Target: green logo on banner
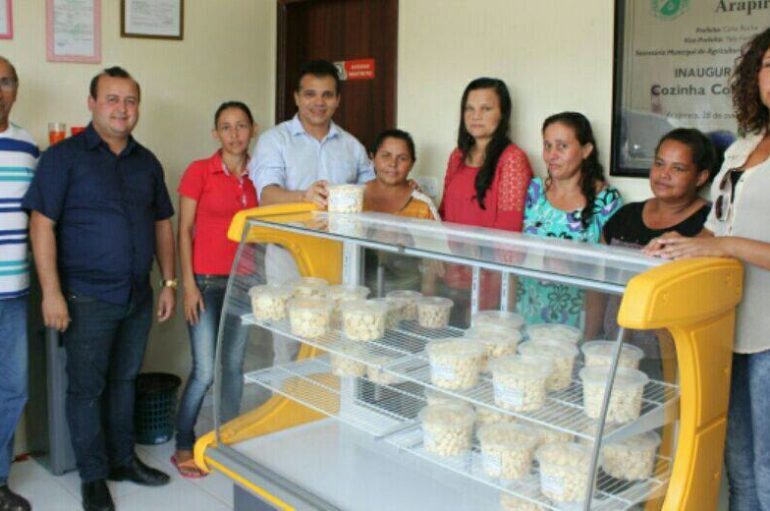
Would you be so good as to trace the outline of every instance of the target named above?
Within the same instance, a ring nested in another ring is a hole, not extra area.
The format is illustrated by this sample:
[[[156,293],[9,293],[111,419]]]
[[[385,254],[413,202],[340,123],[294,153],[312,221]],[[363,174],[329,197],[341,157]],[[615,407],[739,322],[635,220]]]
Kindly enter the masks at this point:
[[[663,19],[673,19],[684,13],[689,6],[689,0],[652,0],[651,3],[652,10],[656,17]]]

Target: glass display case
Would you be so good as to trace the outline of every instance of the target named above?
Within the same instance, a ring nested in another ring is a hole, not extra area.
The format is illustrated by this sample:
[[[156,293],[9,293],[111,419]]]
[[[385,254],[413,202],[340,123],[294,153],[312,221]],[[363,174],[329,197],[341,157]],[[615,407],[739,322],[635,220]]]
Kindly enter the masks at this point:
[[[230,277],[218,341],[214,396],[215,430],[198,440],[194,451],[198,465],[230,476],[236,487],[236,509],[449,510],[631,509],[644,504],[650,509],[714,509],[721,471],[735,306],[741,298],[742,268],[728,259],[700,259],[665,263],[636,251],[372,213],[345,214],[316,211],[309,205],[284,205],[245,211],[233,220],[229,236],[241,242]]]

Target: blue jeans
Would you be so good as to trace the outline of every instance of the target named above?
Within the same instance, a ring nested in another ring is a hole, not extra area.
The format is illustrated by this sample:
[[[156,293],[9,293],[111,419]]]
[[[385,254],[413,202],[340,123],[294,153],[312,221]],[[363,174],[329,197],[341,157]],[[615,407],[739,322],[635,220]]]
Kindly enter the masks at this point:
[[[27,296],[16,298],[0,300],[0,486],[6,484],[8,478],[13,452],[15,430],[27,399]]]
[[[729,502],[731,511],[770,511],[770,426],[770,350],[752,354],[734,354],[728,419],[726,451],[725,455],[730,492]]]
[[[134,421],[135,379],[141,367],[152,322],[153,301],[152,290],[148,287],[133,292],[130,303],[126,305],[116,305],[74,292],[66,294],[71,322],[63,337],[67,358],[68,384],[66,402],[67,418],[73,447],[81,480],[85,482],[106,478],[110,468],[123,466],[131,462],[134,456]]]
[[[228,277],[211,275],[195,275],[196,283],[203,297],[205,311],[199,315],[198,324],[188,326],[192,358],[192,370],[184,389],[177,416],[177,450],[191,450],[195,442],[194,426],[201,408],[205,395],[213,383],[216,350]],[[225,342],[221,349],[221,361],[222,379],[219,416],[221,422],[226,422],[239,414],[243,390],[243,377],[242,368],[248,332],[248,328],[242,325],[238,316],[228,315],[225,320],[222,337]]]

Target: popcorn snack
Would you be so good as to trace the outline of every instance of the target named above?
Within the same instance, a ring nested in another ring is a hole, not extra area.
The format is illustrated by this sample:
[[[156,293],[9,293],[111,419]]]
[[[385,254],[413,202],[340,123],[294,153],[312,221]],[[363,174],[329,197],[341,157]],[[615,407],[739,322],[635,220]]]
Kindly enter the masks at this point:
[[[252,287],[247,291],[251,301],[252,309],[255,319],[262,321],[278,321],[286,318],[286,305],[293,293],[293,288],[271,284],[266,284]]]
[[[402,310],[402,320],[417,320],[418,316],[417,300],[423,297],[423,296],[420,292],[408,290],[394,290],[386,294],[386,298],[393,299],[401,301],[403,307]]]
[[[485,347],[487,360],[491,360],[505,355],[514,354],[519,342],[522,337],[521,333],[517,330],[504,327],[491,323],[482,323],[465,331],[464,337],[472,339]],[[487,364],[485,360],[483,371],[487,371]]]
[[[540,358],[534,359],[513,355],[509,355],[491,361],[489,365],[493,375],[494,395],[495,404],[504,409],[515,411],[530,411],[539,409],[544,405],[546,396],[545,383],[552,370],[552,365],[549,360]]]
[[[328,283],[325,279],[313,277],[302,277],[290,283],[294,293],[294,297],[321,297],[325,296],[328,287]]]
[[[434,340],[427,344],[426,349],[430,362],[431,376],[431,382],[436,386],[449,389],[467,389],[477,384],[479,379],[479,372],[484,361],[485,351],[482,346],[467,339],[450,338]]]
[[[424,443],[424,447],[427,452],[442,456],[455,456],[469,453],[471,448],[473,427],[475,417],[473,411],[470,407],[451,404],[440,404],[438,405],[430,405],[422,409],[418,416],[422,424]]]
[[[294,298],[288,302],[287,306],[290,323],[290,330],[292,334],[303,337],[310,338],[320,337],[328,331],[329,327],[332,305],[329,301],[321,298]]]
[[[385,323],[386,329],[390,329],[397,328],[402,318],[405,305],[404,300],[385,297],[383,298],[378,298],[370,299],[370,302],[375,303],[384,303],[387,307],[387,311]]]
[[[530,340],[551,339],[556,339],[569,341],[573,344],[577,344],[582,338],[582,332],[578,329],[572,326],[554,323],[537,324],[527,325],[526,330],[526,334]]]
[[[362,377],[366,374],[367,365],[349,357],[357,355],[361,356],[361,352],[349,349],[344,349],[343,354],[329,353],[332,370],[332,374],[343,377]]]
[[[581,347],[585,361],[585,366],[610,366],[612,361],[613,353],[616,343],[608,340],[596,340],[585,342]],[[638,369],[640,361],[644,356],[644,351],[635,346],[623,343],[622,346],[618,363],[619,367]]]
[[[525,322],[524,318],[520,315],[512,312],[496,310],[482,310],[472,315],[471,320],[472,327],[487,325],[491,325],[513,330],[519,330],[524,326]]]
[[[374,383],[381,385],[395,385],[403,382],[405,380],[390,372],[383,371],[382,366],[387,364],[393,362],[393,358],[387,356],[377,355],[369,355],[367,358],[366,373],[369,380]]]
[[[641,480],[651,477],[654,469],[656,451],[661,442],[660,436],[652,431],[641,435],[634,436],[618,442],[607,443],[602,450],[602,469],[609,475],[617,479],[630,480]]]
[[[344,184],[340,185],[327,186],[328,194],[328,211],[336,213],[357,213],[361,212],[363,208],[364,190],[364,186],[352,184]]]
[[[517,493],[530,498],[530,500],[505,492],[501,492],[500,497],[500,507],[502,511],[545,511],[546,508],[536,503],[536,501],[543,499],[539,492],[539,486],[529,485],[515,488]]]
[[[450,313],[453,303],[451,299],[440,297],[423,297],[417,300],[417,319],[420,326],[427,328],[442,328],[447,326],[449,322]]]
[[[449,404],[471,407],[471,405],[465,401],[440,391],[425,387],[423,390],[425,399],[428,405]]]
[[[343,330],[347,338],[354,341],[372,341],[383,337],[385,333],[385,324],[388,306],[385,304],[363,300],[354,300],[340,304],[340,308],[342,315]]]
[[[519,353],[527,357],[540,357],[545,358],[551,361],[553,367],[553,371],[546,381],[546,390],[551,391],[563,390],[571,385],[573,369],[575,359],[578,353],[577,347],[569,341],[554,339],[540,339],[524,342],[519,347]]]
[[[501,412],[489,407],[477,405],[475,408],[477,420],[477,425],[481,426],[489,424],[504,423],[512,423],[516,422],[516,418],[512,415]]]
[[[477,433],[481,448],[482,466],[485,474],[491,477],[509,480],[518,479],[528,474],[532,465],[533,453],[540,440],[540,436],[537,430],[524,425],[504,423],[486,425],[480,428]]]
[[[638,418],[640,414],[644,387],[649,379],[646,374],[638,370],[618,367],[607,411],[606,421],[618,423],[627,422]],[[585,414],[590,418],[596,419],[600,417],[603,398],[609,371],[609,366],[590,366],[582,369],[579,374],[583,382],[583,400]]]
[[[579,502],[585,500],[590,468],[591,448],[575,443],[552,443],[541,447],[536,451],[535,456],[540,466],[541,490],[542,494],[557,502]]]
[[[351,285],[340,284],[327,287],[326,296],[334,303],[334,308],[332,314],[332,326],[335,328],[341,328],[342,324],[342,317],[340,308],[340,304],[347,301],[366,299],[370,292],[369,288],[365,286]]]
[[[539,427],[538,431],[540,435],[540,446],[555,443],[559,443],[572,442],[574,439],[574,435],[568,432],[562,431],[547,427]]]

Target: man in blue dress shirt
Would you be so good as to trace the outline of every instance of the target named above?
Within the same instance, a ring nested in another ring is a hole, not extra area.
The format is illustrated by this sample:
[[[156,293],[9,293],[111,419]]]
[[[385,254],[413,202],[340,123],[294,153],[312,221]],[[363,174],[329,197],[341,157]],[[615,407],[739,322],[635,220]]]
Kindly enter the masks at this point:
[[[155,486],[168,483],[168,475],[144,465],[135,455],[133,423],[135,379],[141,366],[152,321],[153,295],[149,279],[153,258],[157,258],[163,280],[157,308],[158,321],[166,321],[174,312],[176,279],[173,232],[170,217],[174,214],[159,160],[130,135],[139,118],[140,87],[124,69],[113,66],[93,78],[87,103],[93,119],[85,131],[50,147],[42,156],[36,174],[22,205],[31,212],[30,231],[34,257],[43,294],[42,309],[45,324],[62,332],[67,356],[68,385],[66,403],[67,418],[80,476],[84,510],[114,510],[106,480],[129,480],[139,484]]]
[[[355,137],[334,123],[332,118],[340,103],[340,80],[336,67],[328,61],[317,60],[306,63],[301,70],[294,96],[298,112],[293,118],[278,125],[264,133],[259,139],[254,156],[249,165],[250,177],[256,186],[261,206],[284,203],[313,202],[322,208],[326,207],[328,184],[364,183],[374,178],[374,172],[364,147]],[[270,283],[284,283],[299,277],[295,263],[284,249],[270,244],[267,250],[265,263],[267,278]],[[275,362],[286,362],[295,356],[297,343],[278,336],[274,341]]]

